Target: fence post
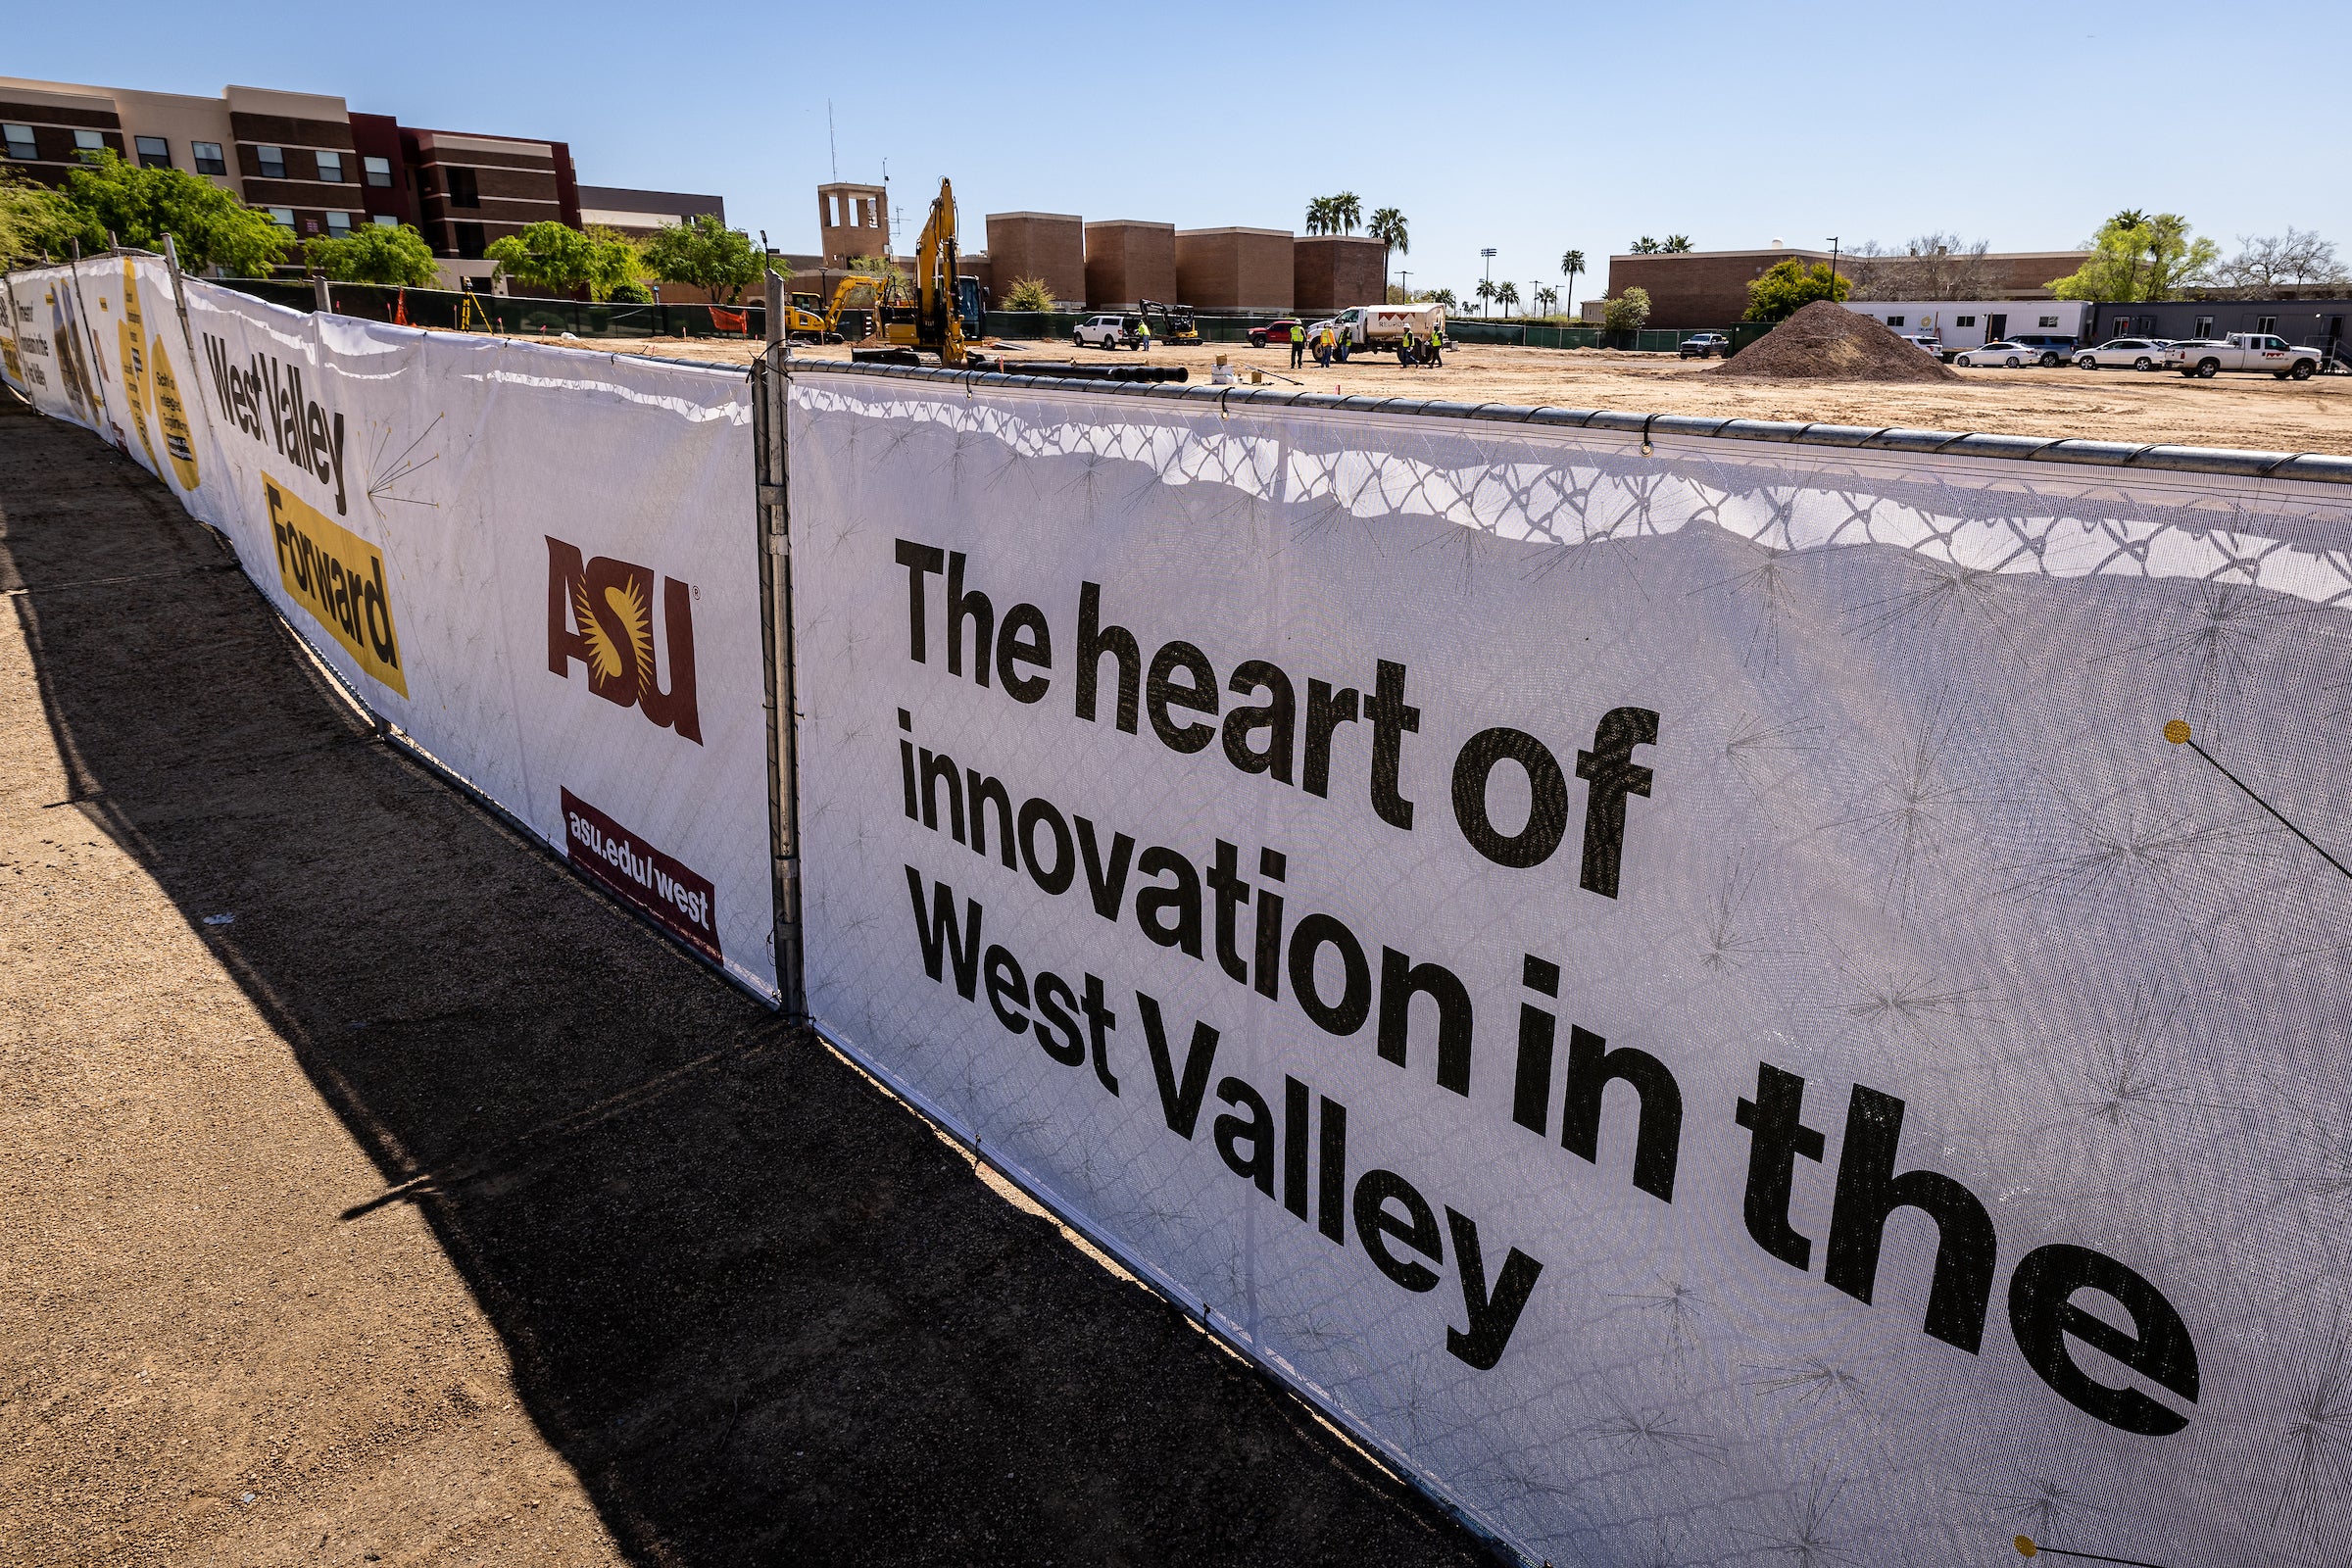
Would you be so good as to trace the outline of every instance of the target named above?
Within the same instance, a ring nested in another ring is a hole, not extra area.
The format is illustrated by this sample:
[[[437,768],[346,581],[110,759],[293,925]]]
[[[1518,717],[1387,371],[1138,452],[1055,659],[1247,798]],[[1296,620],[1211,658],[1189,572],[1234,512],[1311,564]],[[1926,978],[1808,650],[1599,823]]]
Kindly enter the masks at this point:
[[[90,323],[78,272],[81,251],[77,238],[71,241],[70,270],[74,298],[76,323],[81,327],[86,342],[91,385],[98,395],[100,412],[110,426],[114,423],[105,388],[105,377],[99,373],[100,363],[95,332]]]
[[[314,277],[313,281],[316,312],[319,314],[332,314],[332,303],[328,280],[321,274]]]
[[[171,233],[165,233],[164,240],[166,257],[170,270],[175,305],[185,343],[192,358],[197,357],[188,317],[182,270],[174,238]]]
[[[789,459],[789,340],[772,344],[753,364],[753,398],[763,654],[766,672],[763,699],[766,719],[775,967],[780,1008],[789,1021],[808,1019],[801,908],[795,677],[788,498]]]

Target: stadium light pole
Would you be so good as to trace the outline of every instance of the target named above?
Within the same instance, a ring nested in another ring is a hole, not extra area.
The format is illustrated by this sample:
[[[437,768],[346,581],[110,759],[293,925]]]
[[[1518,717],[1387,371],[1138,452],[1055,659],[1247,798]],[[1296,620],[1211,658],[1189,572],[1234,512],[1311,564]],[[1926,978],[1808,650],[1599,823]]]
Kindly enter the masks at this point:
[[[1498,253],[1494,247],[1482,248],[1481,254],[1486,266],[1486,280],[1491,286],[1492,261]],[[1482,316],[1490,313],[1492,304],[1492,288],[1482,300]]]

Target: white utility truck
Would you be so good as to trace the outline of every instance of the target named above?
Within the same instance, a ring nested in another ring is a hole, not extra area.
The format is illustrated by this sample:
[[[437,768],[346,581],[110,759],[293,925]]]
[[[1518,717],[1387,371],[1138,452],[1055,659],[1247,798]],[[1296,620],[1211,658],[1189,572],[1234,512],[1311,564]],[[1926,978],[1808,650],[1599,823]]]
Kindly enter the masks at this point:
[[[2279,378],[2307,379],[2322,368],[2322,351],[2316,348],[2291,346],[2275,334],[2233,333],[2222,338],[2175,343],[2167,353],[2165,365],[2185,376],[2210,378],[2221,371],[2266,371]]]
[[[1445,307],[1435,304],[1382,305],[1353,307],[1340,313],[1331,320],[1337,337],[1354,350],[1370,347],[1390,347],[1399,342],[1408,327],[1417,339],[1425,338],[1445,325]]]

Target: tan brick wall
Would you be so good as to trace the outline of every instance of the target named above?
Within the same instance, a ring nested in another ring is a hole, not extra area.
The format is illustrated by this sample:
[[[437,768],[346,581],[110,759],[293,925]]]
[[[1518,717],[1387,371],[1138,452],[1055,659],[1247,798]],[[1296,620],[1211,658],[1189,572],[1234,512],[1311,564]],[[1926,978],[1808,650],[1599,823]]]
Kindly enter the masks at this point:
[[[997,289],[1008,289],[1015,278],[1042,277],[1056,301],[1079,305],[1088,298],[1084,220],[1080,216],[1022,212],[986,215],[987,247]]]
[[[1290,310],[1294,301],[1293,234],[1286,230],[1229,227],[1176,231],[1177,301],[1197,308]]]
[[[1831,260],[1829,251],[1779,249],[1736,252],[1698,252],[1680,255],[1612,255],[1609,260],[1607,298],[1618,298],[1627,287],[1640,286],[1650,294],[1652,309],[1647,325],[1653,328],[1679,330],[1726,326],[1740,319],[1747,309],[1746,284],[1782,261],[1793,257],[1808,265]]]
[[[1086,298],[1090,309],[1134,308],[1144,299],[1169,303],[1177,298],[1176,238],[1174,224],[1136,220],[1089,221],[1085,226]]]
[[[1355,306],[1385,303],[1386,247],[1376,240],[1358,236],[1300,236],[1293,242],[1294,281],[1292,307],[1299,312],[1323,315]]]

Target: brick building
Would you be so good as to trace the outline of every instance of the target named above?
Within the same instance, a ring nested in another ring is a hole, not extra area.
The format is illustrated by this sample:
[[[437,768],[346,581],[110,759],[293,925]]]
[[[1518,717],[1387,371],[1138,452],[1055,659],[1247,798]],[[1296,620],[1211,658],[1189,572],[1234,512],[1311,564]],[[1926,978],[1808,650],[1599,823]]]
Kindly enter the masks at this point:
[[[1747,307],[1747,284],[1783,261],[1793,259],[1808,267],[1833,261],[1831,251],[1778,246],[1760,250],[1611,255],[1606,295],[1615,299],[1628,287],[1641,286],[1651,296],[1650,327],[1675,330],[1723,327],[1741,318]],[[2078,270],[2088,253],[2081,251],[1990,253],[1982,258],[1990,282],[1984,292],[1993,298],[2024,300],[2051,298],[2048,282]]]
[[[1076,308],[1088,299],[1085,223],[1078,215],[1016,212],[986,215],[987,249],[997,289],[1009,289],[1015,279],[1042,278],[1055,301]]]
[[[1309,235],[1296,238],[1293,245],[1294,283],[1291,309],[1322,316],[1355,306],[1385,303],[1388,249],[1382,242],[1362,236]]]
[[[300,237],[339,234],[365,222],[414,225],[436,252],[445,283],[486,278],[494,269],[482,253],[496,239],[547,219],[581,226],[585,219],[569,148],[563,142],[407,126],[392,116],[353,113],[341,97],[231,85],[215,98],[0,76],[0,160],[44,182],[58,184],[77,163],[106,149],[141,166],[180,168],[231,192]],[[647,193],[607,190],[614,206],[640,211]]]
[[[1175,234],[1178,302],[1198,308],[1286,310],[1293,308],[1295,278],[1292,232],[1288,230],[1243,227],[1179,230]]]
[[[1142,220],[1104,220],[1085,224],[1085,271],[1087,304],[1092,310],[1134,310],[1145,299],[1165,303],[1178,299],[1175,225]]]

